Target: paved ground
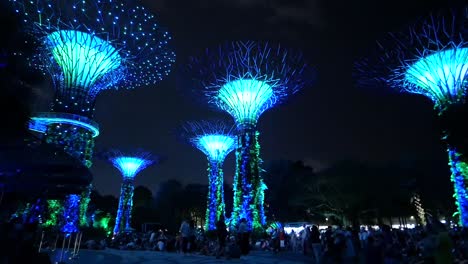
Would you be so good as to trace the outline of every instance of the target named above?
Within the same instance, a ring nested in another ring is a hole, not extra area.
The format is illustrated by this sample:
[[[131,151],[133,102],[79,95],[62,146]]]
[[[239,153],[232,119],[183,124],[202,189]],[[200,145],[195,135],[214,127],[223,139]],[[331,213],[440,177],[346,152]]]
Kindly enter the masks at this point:
[[[248,263],[261,264],[285,264],[308,263],[312,263],[312,259],[301,255],[288,252],[281,253],[276,255],[270,252],[264,252],[252,251],[250,255],[237,259],[225,260],[227,259],[217,259],[214,257],[195,255],[189,255],[185,256],[180,254],[172,253],[145,251],[125,251],[108,249],[99,251],[84,250],[80,251],[78,260],[67,260],[66,263],[73,264],[92,264],[96,263],[103,264],[117,264],[132,263],[141,264],[160,263],[177,264],[181,263],[198,264],[227,263],[240,263],[244,264]],[[65,255],[63,259],[67,259]]]

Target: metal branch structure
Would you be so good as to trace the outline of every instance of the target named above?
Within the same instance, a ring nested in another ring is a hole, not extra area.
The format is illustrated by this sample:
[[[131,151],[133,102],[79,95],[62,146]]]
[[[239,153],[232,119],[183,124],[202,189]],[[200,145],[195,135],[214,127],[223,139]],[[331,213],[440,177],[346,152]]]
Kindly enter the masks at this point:
[[[465,138],[467,131],[463,124],[468,115],[466,96],[468,84],[468,43],[466,39],[468,32],[467,8],[433,15],[428,19],[415,24],[406,31],[389,35],[389,38],[379,44],[380,56],[362,61],[358,65],[357,70],[365,85],[386,85],[398,90],[405,92],[424,95],[432,100],[441,122],[442,130],[442,140],[448,145],[449,163],[452,172],[451,179],[454,184],[456,202],[460,223],[464,227],[468,227],[468,147]]]
[[[225,218],[224,185],[223,171],[222,167],[226,156],[236,148],[236,139],[233,133],[233,127],[227,125],[223,122],[219,121],[202,121],[198,122],[187,122],[184,127],[183,137],[192,145],[201,151],[206,155],[208,162],[208,185],[207,204],[205,226],[205,230],[215,230],[217,221]]]
[[[93,120],[96,97],[100,91],[108,89],[131,88],[156,84],[170,73],[171,66],[175,61],[175,54],[169,47],[170,36],[168,32],[157,23],[156,17],[141,6],[134,4],[132,0],[13,0],[9,0],[12,7],[24,22],[24,29],[33,36],[40,48],[34,57],[29,58],[31,66],[50,75],[55,87],[55,93],[50,112],[38,114],[32,118],[30,129],[42,133],[46,142],[62,146],[66,152],[83,162],[86,166],[91,167],[95,137],[99,135],[99,127]],[[83,200],[80,205],[80,225],[86,225],[86,214],[90,191],[89,187],[83,195]],[[78,227],[62,230],[66,232],[76,232]]]
[[[261,176],[261,171],[260,147],[258,139],[257,122],[262,113],[280,103],[303,87],[311,78],[309,68],[305,64],[301,53],[285,49],[278,45],[251,41],[244,42],[233,42],[212,50],[208,50],[201,56],[192,58],[187,69],[187,74],[191,76],[198,91],[205,95],[210,104],[230,114],[235,120],[238,130],[236,157],[236,171],[234,181],[234,200],[233,211],[230,219],[232,224],[237,224],[240,219],[246,218],[249,228],[257,229],[266,224],[263,203],[263,192],[266,187]]]
[[[122,153],[118,151],[112,151],[104,155],[112,163],[114,167],[118,169],[122,175],[123,179],[119,200],[119,205],[115,221],[114,235],[126,230],[131,229],[131,217],[133,205],[134,179],[139,172],[148,167],[158,162],[159,158],[148,152],[141,151],[137,151],[133,153]]]

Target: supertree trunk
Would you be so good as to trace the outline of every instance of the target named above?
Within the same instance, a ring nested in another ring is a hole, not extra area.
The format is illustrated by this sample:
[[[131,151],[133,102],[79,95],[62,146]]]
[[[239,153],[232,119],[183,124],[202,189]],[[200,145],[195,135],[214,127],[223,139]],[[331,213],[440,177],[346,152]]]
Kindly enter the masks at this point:
[[[89,223],[87,213],[89,205],[91,199],[90,197],[93,186],[91,182],[81,194],[81,199],[80,206],[79,211],[80,209],[79,216],[79,223],[80,227],[85,227],[89,226]]]
[[[47,200],[46,218],[43,225],[46,227],[55,228],[53,227],[57,228],[59,226],[59,222],[63,213],[63,201],[59,200],[51,199],[52,200]]]
[[[462,120],[465,120],[468,115],[467,106],[461,105],[453,105],[443,111],[440,115],[443,132],[443,140],[447,145],[448,156],[451,173],[451,180],[454,185],[454,196],[456,200],[460,225],[464,227],[468,227],[468,151],[468,140],[467,136],[468,130]]]
[[[221,219],[225,219],[224,189],[223,184],[224,184],[222,167],[223,161],[208,161],[208,174],[209,181],[207,199],[207,205],[205,221],[205,230],[216,230],[216,222]]]
[[[258,140],[258,136],[259,134],[254,127],[244,128],[239,134],[238,139],[238,147],[236,151],[236,173],[234,179],[233,192],[234,190],[234,200],[233,213],[230,220],[236,225],[240,219],[245,218],[250,229],[256,229],[261,228],[265,218],[263,208],[263,181],[260,174],[260,146]]]
[[[51,107],[51,112],[66,113],[78,115],[86,117],[92,119],[94,115],[95,105],[95,98],[89,94],[89,88],[85,87],[76,87],[67,85],[62,79],[60,85],[61,89],[56,89],[55,99]]]
[[[79,211],[80,195],[69,195],[66,200],[64,205],[64,209],[63,222],[61,226],[61,231],[64,233],[75,233],[79,231],[78,229],[79,219]]]
[[[223,161],[222,163],[221,161],[217,163],[218,169],[218,176],[216,179],[216,199],[217,203],[216,214],[216,220],[225,219],[225,211],[224,190],[224,177],[222,167]]]
[[[218,177],[217,172],[218,168],[216,162],[208,162],[208,174],[209,181],[208,185],[207,204],[205,223],[205,230],[213,230],[215,229],[217,209],[216,189],[217,177]]]
[[[123,181],[120,194],[119,205],[116,217],[114,230],[114,234],[120,233],[123,230],[131,228],[131,216],[133,204],[134,184],[133,179],[128,178]]]
[[[448,148],[449,163],[452,174],[451,179],[454,185],[455,196],[459,217],[459,223],[464,227],[468,227],[468,194],[467,190],[468,184],[468,163],[467,157],[464,153],[459,152],[457,148],[449,145]]]
[[[66,153],[80,160],[88,169],[92,164],[91,160],[94,146],[94,139],[90,131],[83,128],[67,124],[51,124],[47,130],[45,140],[47,143],[62,147]],[[63,222],[67,222],[69,227],[71,223],[76,223],[78,228],[79,225],[83,226],[87,226],[86,214],[89,202],[90,192],[92,186],[90,185],[81,195],[73,194],[69,195],[65,198],[66,202],[64,203],[66,215],[64,215],[65,218],[76,217],[78,218],[70,222],[67,220]],[[77,195],[79,197],[78,202],[81,204],[77,207],[73,207],[67,208],[68,205],[75,205]],[[62,226],[62,230],[77,230],[77,228],[69,228],[71,227],[63,228]],[[71,212],[71,210],[76,210],[76,212]]]
[[[91,132],[83,128],[68,124],[51,124],[48,128],[45,137],[45,141],[50,144],[57,146],[62,147],[66,153],[81,161],[86,167],[90,168],[92,164],[92,157],[94,145],[94,140],[93,136]]]

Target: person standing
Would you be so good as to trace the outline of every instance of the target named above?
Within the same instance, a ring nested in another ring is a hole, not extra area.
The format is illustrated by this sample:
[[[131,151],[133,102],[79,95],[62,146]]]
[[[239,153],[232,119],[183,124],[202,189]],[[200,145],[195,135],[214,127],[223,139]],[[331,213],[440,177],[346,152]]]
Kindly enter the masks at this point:
[[[360,228],[359,236],[360,246],[362,250],[365,250],[367,246],[367,239],[369,235],[369,234],[364,226]]]
[[[245,218],[240,219],[240,223],[238,229],[239,240],[239,244],[241,251],[242,255],[247,255],[249,252],[249,234],[247,224],[247,222]]]
[[[315,224],[314,226],[313,224],[310,236],[310,241],[312,246],[312,250],[314,255],[314,258],[316,263],[320,263],[321,259],[322,249],[320,237],[320,233],[318,228]]]
[[[300,232],[301,242],[303,253],[305,255],[307,255],[309,247],[310,230],[309,227],[304,224],[303,226],[303,230]]]
[[[222,218],[218,220],[216,224],[216,233],[219,247],[217,252],[216,257],[218,259],[223,255],[225,250],[226,244],[227,229],[223,218]]]
[[[195,250],[196,250],[197,247],[196,242],[196,229],[195,222],[192,220],[189,221],[189,226],[190,232],[188,241],[188,252],[190,253]]]
[[[290,241],[290,246],[293,252],[296,253],[298,251],[297,248],[297,235],[294,231],[293,229],[290,235],[291,236]]]
[[[191,234],[191,232],[189,224],[187,220],[184,220],[181,225],[179,230],[181,238],[181,249],[184,255],[187,253],[188,247],[189,238]]]
[[[283,251],[286,246],[286,235],[284,231],[284,229],[282,226],[280,229],[278,239],[279,237],[279,248],[280,252],[282,249]]]

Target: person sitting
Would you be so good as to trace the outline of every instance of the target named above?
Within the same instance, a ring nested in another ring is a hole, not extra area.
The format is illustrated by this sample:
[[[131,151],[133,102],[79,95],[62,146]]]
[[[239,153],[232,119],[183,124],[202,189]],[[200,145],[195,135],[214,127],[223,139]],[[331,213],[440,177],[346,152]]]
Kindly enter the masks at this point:
[[[165,249],[165,242],[164,242],[161,240],[160,239],[157,243],[157,249],[160,251],[164,251]]]

